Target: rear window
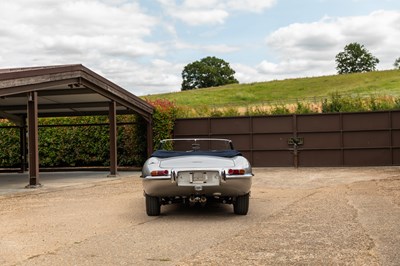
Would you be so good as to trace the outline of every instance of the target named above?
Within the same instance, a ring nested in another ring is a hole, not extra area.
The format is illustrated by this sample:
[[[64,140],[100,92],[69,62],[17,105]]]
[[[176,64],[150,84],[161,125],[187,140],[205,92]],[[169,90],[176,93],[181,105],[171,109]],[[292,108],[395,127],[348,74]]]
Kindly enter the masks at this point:
[[[184,152],[191,151],[214,151],[233,150],[233,146],[230,140],[222,139],[169,139],[161,141],[160,145],[159,150]]]
[[[230,140],[224,139],[168,139],[160,142],[160,145],[157,151],[152,154],[152,157],[167,158],[171,157],[184,156],[214,156],[221,157],[232,158],[236,156],[242,156],[240,152],[234,149],[232,144]]]

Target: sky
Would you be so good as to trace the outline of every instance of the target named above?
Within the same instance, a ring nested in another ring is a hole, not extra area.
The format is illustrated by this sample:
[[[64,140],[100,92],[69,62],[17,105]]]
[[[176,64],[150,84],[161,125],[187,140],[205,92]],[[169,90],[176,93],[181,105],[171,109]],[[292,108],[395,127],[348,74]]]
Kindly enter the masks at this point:
[[[215,56],[229,63],[240,83],[246,83],[337,74],[335,57],[348,43],[357,42],[380,60],[377,70],[393,69],[394,60],[400,57],[400,0],[394,0],[61,0],[14,0],[0,2],[0,68],[24,67],[71,64],[82,64],[134,94],[139,96],[153,94],[180,91],[182,80],[182,70],[188,64],[209,56]]]

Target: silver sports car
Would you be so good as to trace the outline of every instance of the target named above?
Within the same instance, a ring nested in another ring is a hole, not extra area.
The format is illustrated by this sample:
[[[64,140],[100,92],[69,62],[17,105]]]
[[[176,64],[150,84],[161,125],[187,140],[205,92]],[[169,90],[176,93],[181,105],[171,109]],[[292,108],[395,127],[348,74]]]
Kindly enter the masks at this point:
[[[249,198],[253,175],[251,166],[247,159],[242,156],[240,152],[234,149],[231,140],[223,139],[203,139],[170,139],[162,140],[159,147],[145,163],[142,170],[142,177],[145,198],[147,216],[159,216],[161,205],[176,203],[183,203],[192,205],[197,204],[206,205],[207,202],[217,202],[229,204],[233,204],[234,214],[246,215],[249,207]]]

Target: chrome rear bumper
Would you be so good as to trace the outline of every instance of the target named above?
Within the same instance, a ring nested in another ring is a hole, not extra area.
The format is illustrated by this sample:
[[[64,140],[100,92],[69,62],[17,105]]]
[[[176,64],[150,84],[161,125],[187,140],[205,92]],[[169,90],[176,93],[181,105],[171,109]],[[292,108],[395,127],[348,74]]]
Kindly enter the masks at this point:
[[[253,175],[251,174],[227,176],[223,173],[215,174],[215,171],[209,170],[204,170],[201,172],[207,173],[203,180],[200,180],[194,175],[189,174],[197,171],[189,171],[185,170],[183,174],[178,171],[174,172],[169,176],[159,176],[155,177],[149,176],[144,177],[142,181],[145,194],[152,196],[159,197],[187,196],[195,194],[202,195],[209,197],[217,195],[234,197],[247,194],[249,193],[251,188]],[[213,172],[211,175],[207,174]]]

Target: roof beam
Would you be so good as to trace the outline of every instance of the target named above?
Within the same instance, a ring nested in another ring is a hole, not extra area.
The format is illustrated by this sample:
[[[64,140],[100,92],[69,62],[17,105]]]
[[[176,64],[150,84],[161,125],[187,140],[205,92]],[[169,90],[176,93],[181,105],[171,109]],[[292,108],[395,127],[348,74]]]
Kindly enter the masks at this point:
[[[39,104],[39,112],[40,110],[59,109],[68,109],[85,108],[106,107],[108,108],[109,104],[109,100],[105,102],[93,102],[73,103],[65,103],[45,104]],[[26,110],[26,105],[15,105],[11,106],[0,106],[0,111],[4,110],[11,111],[18,111],[20,110],[25,112]]]
[[[50,96],[70,95],[72,94],[76,95],[89,94],[97,94],[96,92],[90,89],[83,87],[84,88],[80,87],[76,88],[77,87],[72,87],[74,88],[66,89],[48,90],[40,91],[38,95],[39,97]]]
[[[151,107],[150,109],[148,105],[143,104],[143,100],[135,96],[133,96],[137,98],[140,100],[132,99],[131,97],[128,101],[128,97],[120,94],[116,91],[112,91],[112,88],[106,85],[106,89],[105,89],[94,83],[92,83],[88,80],[83,79],[81,84],[85,86],[85,87],[89,87],[98,93],[109,99],[113,100],[143,116],[147,121],[151,121],[152,117],[153,110]]]
[[[39,117],[43,118],[46,117],[61,117],[80,116],[106,116],[110,113],[107,111],[78,111],[72,111],[70,112],[57,112],[41,113],[40,112]],[[117,110],[117,115],[123,115],[130,114],[128,115],[137,114],[135,111],[131,110]]]
[[[76,77],[71,78],[67,78],[59,80],[50,80],[42,82],[33,79],[38,77],[34,77],[23,82],[22,81],[10,80],[2,81],[0,84],[0,96],[15,95],[17,89],[18,94],[23,93],[27,93],[33,91],[43,91],[51,89],[56,90],[57,87],[65,88],[65,84],[79,84],[80,79]]]

